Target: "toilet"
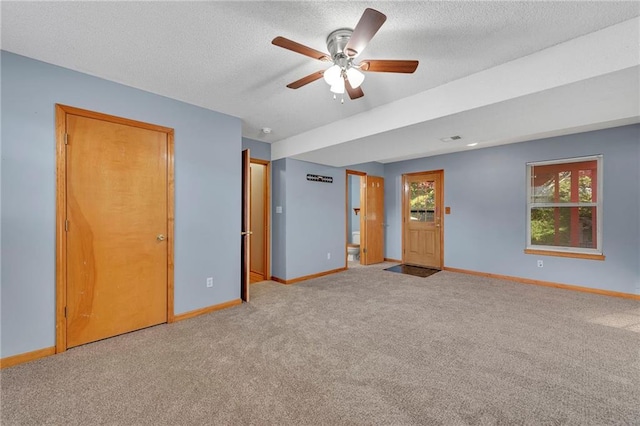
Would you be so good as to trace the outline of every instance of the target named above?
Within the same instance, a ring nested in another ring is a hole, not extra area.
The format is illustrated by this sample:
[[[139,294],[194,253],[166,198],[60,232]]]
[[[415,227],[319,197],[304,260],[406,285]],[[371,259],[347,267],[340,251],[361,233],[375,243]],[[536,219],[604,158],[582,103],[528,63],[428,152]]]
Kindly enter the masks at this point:
[[[359,260],[360,248],[360,232],[354,231],[352,234],[352,243],[347,245],[347,260],[352,261]]]

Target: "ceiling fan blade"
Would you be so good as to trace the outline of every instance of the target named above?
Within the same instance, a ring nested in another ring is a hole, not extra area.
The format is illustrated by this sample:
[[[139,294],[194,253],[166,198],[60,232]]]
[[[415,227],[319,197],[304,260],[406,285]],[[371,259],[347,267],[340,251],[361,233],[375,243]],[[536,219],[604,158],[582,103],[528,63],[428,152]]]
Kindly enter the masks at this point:
[[[301,44],[283,37],[279,36],[272,40],[272,44],[315,59],[323,61],[330,61],[329,55]]]
[[[319,79],[323,77],[324,71],[318,71],[304,77],[298,80],[287,85],[287,87],[293,89],[297,89],[303,86]]]
[[[351,36],[349,41],[345,47],[344,52],[351,57],[356,57],[361,53],[386,20],[386,16],[380,12],[370,8],[366,8],[360,20],[356,26]]]
[[[374,72],[408,73],[412,73],[418,68],[419,61],[415,60],[363,60],[360,65],[361,71]]]
[[[348,78],[345,77],[345,88],[351,100],[357,99],[364,96],[364,94],[361,88],[361,87],[356,88],[354,89],[351,85],[348,79]]]

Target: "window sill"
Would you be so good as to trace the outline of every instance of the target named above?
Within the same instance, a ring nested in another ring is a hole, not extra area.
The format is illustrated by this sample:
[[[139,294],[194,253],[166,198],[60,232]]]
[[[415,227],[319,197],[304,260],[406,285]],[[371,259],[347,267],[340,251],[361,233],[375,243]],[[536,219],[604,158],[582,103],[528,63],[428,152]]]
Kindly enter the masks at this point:
[[[547,256],[551,256],[562,257],[584,259],[605,261],[605,256],[601,254],[593,254],[572,252],[556,251],[549,250],[529,249],[525,249],[524,252],[526,254],[531,254]]]

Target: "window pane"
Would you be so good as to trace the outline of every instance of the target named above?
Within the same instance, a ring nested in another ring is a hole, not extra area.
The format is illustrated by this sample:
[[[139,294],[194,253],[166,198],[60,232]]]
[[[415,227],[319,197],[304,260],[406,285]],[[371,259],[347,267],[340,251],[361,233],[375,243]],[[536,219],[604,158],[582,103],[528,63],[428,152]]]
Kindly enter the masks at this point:
[[[562,247],[593,248],[597,247],[595,228],[596,222],[596,207],[551,207],[547,208],[531,208],[531,244]]]
[[[596,190],[597,170],[597,160],[574,162],[559,164],[554,164],[538,166],[532,166],[531,171],[531,180],[532,192],[531,202],[536,203],[593,202],[597,202]]]
[[[591,170],[579,170],[579,202],[598,202],[596,197],[597,191],[595,190],[596,176],[596,170],[595,169]]]
[[[435,202],[435,189],[433,181],[426,181],[424,182],[410,182],[409,186],[410,192],[410,215],[412,221],[429,222],[434,222]]]

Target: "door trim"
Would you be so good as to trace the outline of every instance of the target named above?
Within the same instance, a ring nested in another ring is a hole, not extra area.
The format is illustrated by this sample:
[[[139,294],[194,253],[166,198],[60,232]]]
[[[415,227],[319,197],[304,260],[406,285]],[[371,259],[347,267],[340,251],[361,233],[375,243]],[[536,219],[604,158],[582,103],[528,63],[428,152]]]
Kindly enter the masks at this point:
[[[250,158],[250,163],[264,165],[265,169],[264,205],[264,212],[263,216],[264,220],[264,252],[264,268],[265,270],[264,279],[268,280],[270,276],[271,246],[271,211],[270,207],[271,195],[270,193],[271,189],[271,163],[270,161],[253,158]]]
[[[65,313],[67,301],[66,283],[67,271],[66,234],[65,229],[67,196],[66,192],[67,170],[65,135],[67,115],[74,115],[165,133],[167,137],[167,323],[175,322],[174,309],[174,193],[175,189],[174,172],[174,130],[170,128],[101,113],[59,104],[55,104],[56,165],[56,322],[56,353],[67,351],[67,331]]]
[[[402,185],[401,189],[402,197],[402,217],[401,222],[402,226],[401,232],[402,240],[402,263],[406,263],[405,248],[405,230],[406,224],[405,220],[407,211],[407,206],[408,202],[406,188],[408,177],[426,174],[438,174],[440,179],[440,184],[437,190],[437,199],[441,201],[441,206],[442,210],[440,214],[441,219],[440,220],[440,260],[439,269],[444,269],[444,229],[445,225],[444,202],[444,172],[443,168],[438,170],[407,173],[402,175]]]
[[[362,218],[362,213],[364,210],[363,206],[362,193],[362,177],[368,175],[364,172],[346,169],[345,190],[345,229],[344,258],[345,264],[344,268],[347,269],[348,267],[348,252],[347,250],[349,238],[349,220],[350,216],[349,205],[349,199],[350,195],[349,190],[349,175],[356,175],[361,177],[359,190],[360,196],[360,220],[361,224],[360,228],[361,236],[361,250],[362,248],[363,235]],[[360,257],[360,263],[362,263],[362,251]]]

